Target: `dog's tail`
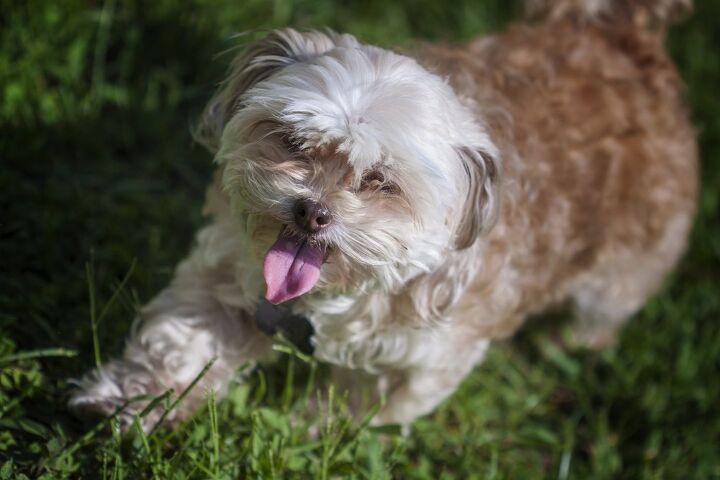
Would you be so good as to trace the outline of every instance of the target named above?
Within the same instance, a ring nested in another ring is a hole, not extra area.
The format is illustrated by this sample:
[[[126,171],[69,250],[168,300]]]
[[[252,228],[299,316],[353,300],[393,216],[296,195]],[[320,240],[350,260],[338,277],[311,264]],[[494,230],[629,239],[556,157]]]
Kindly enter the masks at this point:
[[[693,8],[693,0],[525,0],[526,15],[532,20],[549,21],[572,19],[579,22],[615,25],[631,25],[635,28],[641,28],[664,32],[667,26],[680,20],[689,14]]]

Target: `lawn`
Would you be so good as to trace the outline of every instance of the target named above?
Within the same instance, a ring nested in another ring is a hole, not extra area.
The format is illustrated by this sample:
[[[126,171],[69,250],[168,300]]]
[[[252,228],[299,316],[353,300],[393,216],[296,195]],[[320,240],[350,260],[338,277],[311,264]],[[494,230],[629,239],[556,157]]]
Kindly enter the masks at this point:
[[[703,0],[690,20],[672,30],[667,43],[688,85],[688,100],[699,135],[703,165],[700,207],[687,256],[663,288],[629,324],[616,347],[598,352],[562,349],[554,340],[565,317],[533,320],[513,341],[494,345],[488,358],[435,413],[416,422],[409,436],[350,425],[339,396],[333,404],[334,413],[314,423],[301,416],[316,383],[325,377],[325,368],[293,353],[281,353],[281,365],[260,367],[219,402],[209,393],[206,406],[178,428],[118,435],[113,420],[85,425],[66,412],[71,378],[120,352],[135,310],[168,282],[174,265],[191,247],[193,231],[205,221],[200,212],[204,189],[212,170],[211,157],[191,140],[190,128],[240,43],[256,34],[237,38],[237,32],[288,25],[300,28],[330,27],[385,46],[408,45],[417,40],[462,39],[504,28],[514,9],[502,0],[478,1],[404,0],[209,1],[135,0],[0,1],[0,6],[0,340],[0,478],[66,478],[111,479],[230,478],[605,479],[720,479],[720,2]]]

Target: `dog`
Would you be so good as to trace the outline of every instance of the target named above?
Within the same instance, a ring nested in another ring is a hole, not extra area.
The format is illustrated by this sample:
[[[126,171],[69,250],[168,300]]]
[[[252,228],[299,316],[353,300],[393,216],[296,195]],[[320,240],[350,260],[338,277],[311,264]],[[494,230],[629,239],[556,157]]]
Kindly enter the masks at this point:
[[[118,414],[125,427],[148,405],[148,396],[184,391],[210,365],[176,410],[164,413],[160,405],[139,421],[149,430],[161,419],[178,422],[196,408],[208,388],[222,394],[240,366],[266,357],[272,349],[271,332],[299,333],[298,344],[321,361],[335,365],[335,377],[351,399],[363,387],[385,401],[371,423],[407,425],[445,400],[484,356],[492,340],[510,337],[529,316],[563,304],[576,312],[570,333],[578,346],[601,347],[612,343],[623,325],[657,289],[683,253],[695,211],[698,173],[696,137],[685,107],[682,81],[663,48],[664,33],[673,20],[692,7],[690,0],[537,0],[527,2],[528,19],[504,32],[460,44],[423,45],[401,54],[363,43],[347,34],[277,30],[243,50],[198,123],[196,137],[213,153],[217,168],[204,208],[212,222],[199,231],[191,255],[180,263],[169,286],[141,310],[123,356],[85,375],[68,405],[82,414]]]

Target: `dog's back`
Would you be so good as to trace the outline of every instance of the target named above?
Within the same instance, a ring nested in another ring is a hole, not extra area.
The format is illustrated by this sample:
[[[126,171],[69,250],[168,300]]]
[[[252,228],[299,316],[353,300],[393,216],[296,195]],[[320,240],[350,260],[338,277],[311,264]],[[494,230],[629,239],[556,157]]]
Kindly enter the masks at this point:
[[[568,1],[530,3],[531,21],[494,36],[481,38],[461,48],[434,47],[423,57],[449,77],[455,89],[477,103],[503,153],[505,168],[500,220],[478,255],[485,265],[462,303],[460,315],[477,324],[483,335],[502,336],[512,333],[528,314],[571,299],[582,321],[580,340],[591,344],[607,343],[624,320],[643,305],[684,251],[695,208],[697,169],[695,133],[686,114],[682,81],[662,47],[665,27],[688,3],[681,1]],[[503,318],[502,324],[484,323],[490,318]]]

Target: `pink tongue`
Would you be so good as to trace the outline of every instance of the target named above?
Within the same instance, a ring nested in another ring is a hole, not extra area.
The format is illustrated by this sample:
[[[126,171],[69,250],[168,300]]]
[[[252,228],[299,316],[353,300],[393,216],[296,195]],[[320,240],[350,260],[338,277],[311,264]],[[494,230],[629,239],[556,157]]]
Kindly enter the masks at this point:
[[[267,287],[265,298],[273,304],[278,304],[299,296],[310,290],[318,280],[323,259],[323,252],[320,247],[308,245],[307,241],[281,235],[265,255],[264,264],[264,275]]]

